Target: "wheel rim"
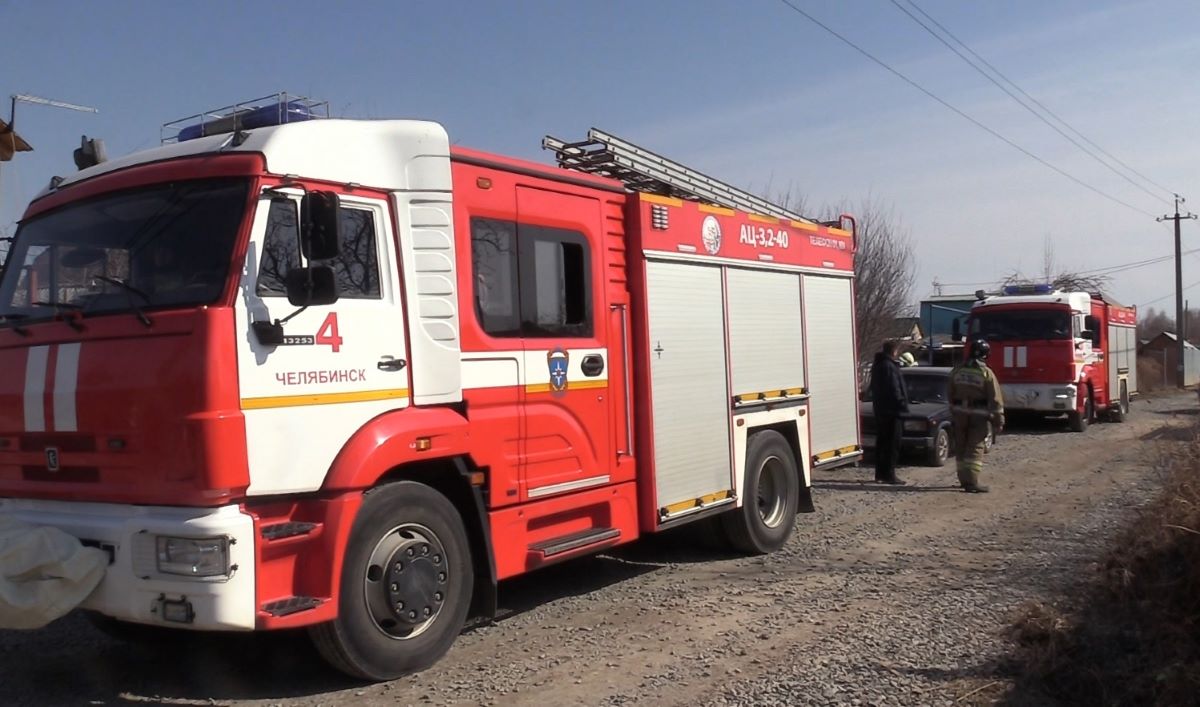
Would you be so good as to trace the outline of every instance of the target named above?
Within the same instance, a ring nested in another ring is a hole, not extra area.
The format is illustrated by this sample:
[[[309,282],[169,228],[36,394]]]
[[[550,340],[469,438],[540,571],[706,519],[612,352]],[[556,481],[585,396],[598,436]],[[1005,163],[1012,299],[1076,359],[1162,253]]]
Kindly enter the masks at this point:
[[[770,456],[764,460],[760,468],[757,492],[757,506],[760,519],[766,527],[773,528],[778,527],[784,520],[787,504],[786,494],[787,484],[787,468],[778,456]]]
[[[435,533],[425,526],[410,523],[396,526],[380,538],[371,554],[363,575],[364,600],[373,623],[382,634],[396,640],[405,640],[417,637],[436,621],[444,605],[451,577],[444,547]]]
[[[943,429],[938,434],[936,440],[938,458],[941,460],[947,459],[949,455],[949,440],[947,435]]]

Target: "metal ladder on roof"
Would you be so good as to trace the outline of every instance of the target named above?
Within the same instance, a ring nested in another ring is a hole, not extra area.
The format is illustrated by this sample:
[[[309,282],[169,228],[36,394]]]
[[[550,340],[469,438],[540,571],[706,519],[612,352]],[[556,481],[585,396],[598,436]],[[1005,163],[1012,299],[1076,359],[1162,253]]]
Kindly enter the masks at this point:
[[[543,149],[554,150],[559,167],[617,179],[632,191],[643,192],[684,199],[704,201],[715,205],[739,209],[747,212],[812,223],[810,219],[633,144],[627,141],[592,127],[588,133],[587,139],[579,142],[567,142],[548,135],[542,141]]]

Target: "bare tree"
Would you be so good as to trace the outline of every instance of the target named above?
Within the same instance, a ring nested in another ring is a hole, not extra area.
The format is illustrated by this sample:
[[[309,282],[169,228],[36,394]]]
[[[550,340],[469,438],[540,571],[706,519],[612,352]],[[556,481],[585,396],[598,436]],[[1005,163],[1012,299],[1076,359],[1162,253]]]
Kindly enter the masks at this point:
[[[855,295],[857,355],[860,364],[870,362],[883,343],[894,335],[897,318],[911,314],[913,309],[910,300],[915,274],[915,266],[910,235],[900,222],[892,207],[869,196],[852,205],[847,202],[823,209],[822,220],[833,221],[842,213],[853,213],[857,225],[855,263]]]
[[[1054,249],[1050,237],[1046,235],[1044,242],[1040,277],[1036,278],[1027,277],[1019,268],[1012,271],[1002,281],[1002,286],[1041,283],[1048,283],[1056,289],[1064,291],[1096,293],[1105,291],[1112,280],[1109,276],[1075,272],[1061,268],[1056,259]]]
[[[1175,332],[1175,321],[1163,310],[1157,310],[1151,307],[1142,313],[1137,324],[1137,334],[1139,339],[1151,339],[1164,332]]]

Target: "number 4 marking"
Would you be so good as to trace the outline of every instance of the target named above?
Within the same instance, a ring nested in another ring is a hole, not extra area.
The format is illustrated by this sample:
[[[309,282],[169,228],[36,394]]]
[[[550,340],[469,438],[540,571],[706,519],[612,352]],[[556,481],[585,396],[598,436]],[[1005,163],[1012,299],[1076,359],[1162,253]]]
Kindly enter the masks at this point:
[[[343,341],[339,334],[337,316],[335,311],[327,316],[319,329],[315,338],[315,343],[319,345],[329,345],[335,353],[339,351]]]

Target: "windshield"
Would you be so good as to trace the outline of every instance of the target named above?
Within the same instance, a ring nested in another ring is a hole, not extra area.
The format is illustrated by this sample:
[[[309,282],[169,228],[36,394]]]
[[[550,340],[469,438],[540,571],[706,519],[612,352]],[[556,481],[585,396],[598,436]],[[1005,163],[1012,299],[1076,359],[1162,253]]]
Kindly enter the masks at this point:
[[[1068,310],[1034,310],[1016,310],[979,312],[972,314],[971,333],[975,336],[990,340],[1068,340],[1073,338],[1071,316]]]
[[[948,376],[924,374],[909,374],[905,373],[904,380],[909,396],[909,401],[913,403],[928,402],[947,402],[947,396]]]
[[[248,179],[217,179],[179,182],[115,193],[62,207],[25,223],[18,231],[0,284],[0,317],[14,321],[53,317],[59,311],[93,313],[208,304],[219,298],[228,276],[233,247],[245,208],[249,184]]]

